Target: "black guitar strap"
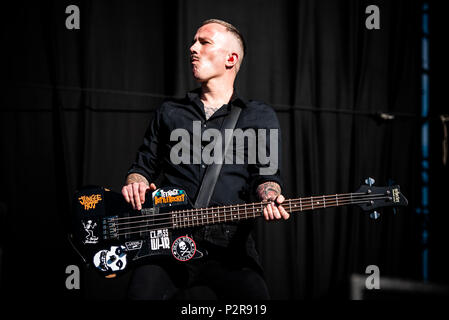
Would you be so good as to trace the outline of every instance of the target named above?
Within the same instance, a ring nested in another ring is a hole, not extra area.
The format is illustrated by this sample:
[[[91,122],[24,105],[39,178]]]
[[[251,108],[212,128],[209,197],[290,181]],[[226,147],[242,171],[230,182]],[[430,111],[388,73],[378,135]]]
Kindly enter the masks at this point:
[[[202,208],[207,207],[209,203],[213,193],[222,165],[225,160],[226,154],[233,139],[232,138],[227,141],[225,140],[226,145],[223,153],[223,157],[221,163],[215,163],[210,164],[207,168],[204,176],[202,182],[194,207],[197,208]],[[234,130],[240,114],[241,108],[238,106],[233,105],[231,110],[227,117],[225,118],[221,128],[221,133],[224,140],[225,134],[225,129],[230,129]]]

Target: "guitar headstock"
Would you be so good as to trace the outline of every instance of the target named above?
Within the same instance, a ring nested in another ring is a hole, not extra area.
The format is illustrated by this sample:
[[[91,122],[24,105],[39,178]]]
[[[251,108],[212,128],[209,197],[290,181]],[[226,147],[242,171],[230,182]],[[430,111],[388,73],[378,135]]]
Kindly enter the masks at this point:
[[[370,215],[371,218],[376,219],[380,216],[376,209],[384,207],[394,207],[407,206],[408,202],[404,195],[401,193],[399,185],[388,186],[384,187],[373,186],[375,181],[371,178],[365,179],[365,184],[361,185],[359,189],[355,192],[354,199],[357,202],[353,204],[357,204],[362,210],[367,211],[373,211]]]

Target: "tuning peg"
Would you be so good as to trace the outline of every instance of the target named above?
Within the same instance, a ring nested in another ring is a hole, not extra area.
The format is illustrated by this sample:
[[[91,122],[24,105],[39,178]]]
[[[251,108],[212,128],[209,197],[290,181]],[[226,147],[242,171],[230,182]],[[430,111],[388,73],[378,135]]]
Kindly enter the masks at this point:
[[[376,220],[380,217],[380,215],[377,211],[373,211],[370,215],[370,218]]]
[[[369,177],[366,179],[365,180],[365,184],[369,185],[371,187],[375,182],[375,180],[373,178]]]

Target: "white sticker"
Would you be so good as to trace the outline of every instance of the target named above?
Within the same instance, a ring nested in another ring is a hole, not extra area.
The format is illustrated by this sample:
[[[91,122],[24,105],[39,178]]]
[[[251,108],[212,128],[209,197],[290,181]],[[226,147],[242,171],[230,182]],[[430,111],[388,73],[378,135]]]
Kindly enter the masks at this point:
[[[110,250],[102,250],[96,253],[93,259],[94,265],[98,268],[103,271],[119,271],[123,270],[126,266],[127,262],[126,257],[126,248],[123,246],[111,246]]]
[[[126,242],[125,245],[128,251],[141,249],[143,242],[142,240],[138,241],[134,241]]]
[[[94,230],[97,225],[96,223],[91,220],[87,220],[87,222],[82,221],[83,226],[85,231],[87,232],[87,236],[85,238],[83,242],[85,244],[94,244],[98,243],[98,237],[94,235]]]
[[[151,250],[170,249],[170,241],[169,236],[168,229],[160,229],[158,230],[151,230],[150,232],[150,236]]]

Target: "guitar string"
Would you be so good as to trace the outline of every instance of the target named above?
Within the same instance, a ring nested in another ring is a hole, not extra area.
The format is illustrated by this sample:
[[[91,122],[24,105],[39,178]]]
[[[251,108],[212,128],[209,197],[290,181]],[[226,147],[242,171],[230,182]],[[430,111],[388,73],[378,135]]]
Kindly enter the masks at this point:
[[[216,212],[212,211],[207,211],[203,213],[199,214],[191,210],[174,212],[170,212],[166,218],[167,214],[163,214],[154,216],[144,217],[140,217],[144,220],[116,223],[115,226],[128,225],[140,223],[144,223],[148,226],[148,222],[158,222],[166,220],[166,221],[181,220],[189,220],[197,219],[194,221],[214,219],[214,216],[226,217],[231,216],[248,214],[248,208],[250,212],[257,208],[255,206],[250,208],[246,207],[241,210],[227,210],[220,213],[218,210]],[[340,204],[342,205],[351,204],[353,200],[363,200],[367,202],[374,200],[385,199],[392,199],[383,195],[382,199],[378,196],[374,197],[376,198],[370,197],[362,199],[360,197],[356,199],[348,199],[337,201],[329,201],[325,204],[315,204],[316,209],[325,208],[334,204]],[[288,209],[292,206],[300,206],[300,209],[305,210],[315,209],[312,202],[292,201],[288,200],[289,203],[282,204],[284,208]],[[257,212],[266,206],[264,203],[258,203]]]
[[[222,206],[218,207],[198,208],[171,211],[166,213],[159,213],[157,214],[159,217],[165,215],[170,215],[181,212],[186,213],[197,213],[201,214],[201,211],[212,210],[218,210],[222,209],[224,210],[231,207],[236,208],[258,206],[265,204],[265,202],[256,202],[254,203],[249,203],[230,205]],[[316,196],[301,198],[289,199],[285,201],[301,201],[306,204],[313,201],[317,200],[322,199],[326,202],[326,198],[333,200],[336,197],[343,200],[347,199],[348,197],[352,198],[356,198],[362,196],[385,196],[382,194],[378,194],[354,193],[349,193],[345,194],[341,194],[322,196]],[[137,219],[145,217],[151,215],[147,214],[148,215],[138,215],[129,217],[115,218],[109,219],[115,221],[122,220]]]
[[[179,214],[184,216],[186,215],[190,215],[199,217],[204,216],[231,213],[237,211],[237,212],[257,209],[268,204],[264,202],[258,202],[260,203],[255,203],[225,206],[223,207],[213,207],[198,209],[192,209],[173,211],[166,213],[159,213],[155,215],[146,215],[115,219],[117,218],[110,219],[111,221],[124,220],[128,221],[117,223],[114,224],[117,226],[125,224],[127,225],[144,222],[151,221],[169,220],[173,219],[173,215]],[[329,204],[337,203],[346,204],[345,201],[350,200],[357,200],[366,199],[366,201],[381,199],[378,197],[385,197],[385,195],[365,195],[365,197],[358,195],[360,196],[345,197],[340,198],[340,200],[332,199],[329,201],[321,201],[322,197],[320,195],[320,199],[310,199],[304,200],[303,198],[299,199],[290,199],[283,203],[281,205],[285,208],[298,204],[304,208],[310,207],[313,208],[314,204],[319,206],[323,205],[323,208]],[[137,217],[144,220],[131,221],[128,219],[136,219]]]
[[[116,236],[142,232],[147,232],[157,230],[165,227],[166,228],[173,229],[191,227],[208,224],[213,224],[217,223],[226,222],[226,219],[222,218],[222,219],[218,218],[218,221],[213,221],[210,223],[204,223],[204,220],[201,224],[197,223],[195,226],[196,221],[194,221],[189,217],[183,217],[186,218],[178,223],[176,228],[172,222],[158,223],[153,224],[149,225],[147,224],[143,226],[137,226],[125,228],[118,228],[119,231],[117,232]],[[229,221],[233,221],[237,215],[239,220],[245,219],[241,216],[245,214],[240,213],[234,214],[226,214],[220,217],[230,217]],[[119,233],[127,229],[143,228],[148,227],[154,227],[158,225],[158,229],[145,229],[131,232]],[[341,204],[343,205],[350,204],[360,204],[369,202],[371,200],[366,200],[349,202],[351,201],[347,201]],[[297,207],[291,209],[290,212],[306,211],[311,209],[311,206],[306,208]],[[251,213],[250,216],[245,218],[255,218],[263,214],[256,215]],[[328,207],[333,207],[337,206],[336,202],[334,203],[330,203]],[[388,199],[388,197],[384,197],[384,199]],[[325,207],[320,207],[319,210]],[[158,221],[163,220],[162,218]]]
[[[185,225],[177,227],[173,227],[173,225],[172,224],[162,223],[163,224],[159,224],[157,229],[147,229],[122,233],[118,233],[114,235],[116,236],[120,236],[132,234],[137,233],[147,232],[156,231],[162,229],[179,229],[191,227],[196,227],[193,225]],[[351,203],[352,204],[357,204],[367,202],[365,201],[359,201],[361,202]],[[291,212],[301,211],[305,211],[303,210],[292,210]],[[263,216],[261,215],[254,217],[248,217],[251,218],[255,218]],[[220,221],[218,222],[211,223],[211,224],[224,222],[226,221]],[[149,227],[153,227],[157,225],[156,223],[155,225],[147,226]]]

